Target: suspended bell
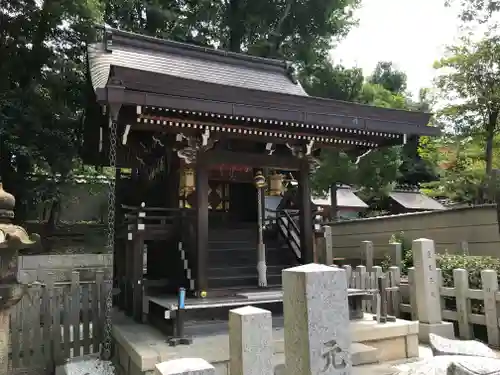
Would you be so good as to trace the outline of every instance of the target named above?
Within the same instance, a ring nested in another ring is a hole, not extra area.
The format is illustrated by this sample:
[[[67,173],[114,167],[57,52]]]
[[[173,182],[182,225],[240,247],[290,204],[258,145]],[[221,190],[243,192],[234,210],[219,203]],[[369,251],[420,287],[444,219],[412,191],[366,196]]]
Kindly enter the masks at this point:
[[[183,182],[182,186],[186,196],[195,190],[195,178],[193,169],[189,168],[185,168],[183,172]]]
[[[266,185],[266,179],[262,173],[262,171],[257,171],[256,175],[254,177],[254,183],[257,189],[258,188],[264,188]]]
[[[272,196],[279,196],[282,194],[283,188],[283,175],[276,173],[274,173],[274,174],[270,176],[270,183],[269,194]]]

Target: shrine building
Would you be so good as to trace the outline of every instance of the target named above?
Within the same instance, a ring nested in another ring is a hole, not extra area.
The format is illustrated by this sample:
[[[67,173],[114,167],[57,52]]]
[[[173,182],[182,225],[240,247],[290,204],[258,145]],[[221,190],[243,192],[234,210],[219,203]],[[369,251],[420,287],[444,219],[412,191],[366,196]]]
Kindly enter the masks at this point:
[[[232,297],[242,292],[281,289],[281,269],[314,261],[314,213],[309,176],[324,148],[342,149],[356,157],[372,149],[404,144],[409,136],[436,136],[440,129],[428,126],[431,114],[383,108],[309,96],[298,81],[292,63],[187,44],[106,28],[100,41],[88,46],[89,102],[85,112],[85,135],[84,160],[89,164],[116,167],[116,188],[110,200],[115,211],[114,284],[119,291],[115,304],[138,320],[162,304],[153,302],[160,296],[174,295],[181,286],[193,297]],[[286,206],[283,202],[286,190],[290,199]]]

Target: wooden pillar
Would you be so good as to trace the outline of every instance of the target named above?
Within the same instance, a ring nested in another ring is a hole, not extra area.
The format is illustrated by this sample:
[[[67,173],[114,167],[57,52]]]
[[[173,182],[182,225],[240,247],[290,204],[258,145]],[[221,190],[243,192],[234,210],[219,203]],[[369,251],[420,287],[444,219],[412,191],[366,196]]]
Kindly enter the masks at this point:
[[[143,306],[143,258],[144,242],[142,233],[138,233],[136,241],[134,241],[133,256],[133,275],[132,279],[133,299],[133,314],[134,320],[138,322],[142,322]]]
[[[195,175],[196,209],[196,281],[196,291],[206,291],[208,286],[207,274],[206,272],[208,260],[208,175],[208,167],[204,159],[204,155],[200,153],[197,158]]]
[[[314,236],[312,215],[311,194],[309,174],[309,161],[305,158],[300,160],[300,171],[299,184],[298,188],[299,192],[300,211],[299,218],[300,243],[302,258],[305,264],[314,262]]]
[[[133,315],[133,289],[134,281],[133,277],[134,267],[134,252],[136,247],[137,237],[137,233],[134,228],[132,231],[132,239],[129,241],[127,241],[126,260],[126,265],[125,286],[126,290],[125,307],[125,313],[128,317]]]
[[[132,277],[133,303],[133,309],[132,307],[134,321],[142,322],[143,318],[143,293],[144,291],[143,284],[144,248],[144,239],[145,225],[142,218],[145,213],[139,211],[136,232],[133,243],[133,254],[132,259],[133,263],[131,266],[133,274]]]

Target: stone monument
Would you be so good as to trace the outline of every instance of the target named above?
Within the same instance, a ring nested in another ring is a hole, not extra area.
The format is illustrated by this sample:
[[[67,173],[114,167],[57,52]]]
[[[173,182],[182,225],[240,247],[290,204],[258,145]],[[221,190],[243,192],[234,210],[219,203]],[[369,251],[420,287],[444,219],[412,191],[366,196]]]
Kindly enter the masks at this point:
[[[349,351],[351,346],[348,302],[347,281],[345,270],[313,263],[283,270],[283,298],[284,320],[285,364],[286,375],[314,375],[318,374],[337,375],[348,375],[351,371],[351,359]]]
[[[272,360],[273,355],[272,326],[272,319],[271,312],[263,309],[251,306],[247,306],[229,311],[229,337],[230,359],[230,375],[273,375],[274,371]]]
[[[412,245],[415,273],[415,279],[416,299],[418,311],[419,329],[419,338],[420,342],[429,343],[429,334],[433,333],[443,337],[454,338],[454,333],[453,322],[442,322],[440,296],[437,276],[436,261],[434,241],[429,239],[422,238],[413,241]]]
[[[39,236],[35,235],[29,236],[25,229],[11,223],[14,217],[15,197],[5,191],[0,181],[0,374],[6,374],[8,371],[8,358],[9,326],[10,308],[17,304],[22,298],[27,290],[28,286],[18,283],[17,276],[17,257],[20,250],[35,246],[39,243]]]

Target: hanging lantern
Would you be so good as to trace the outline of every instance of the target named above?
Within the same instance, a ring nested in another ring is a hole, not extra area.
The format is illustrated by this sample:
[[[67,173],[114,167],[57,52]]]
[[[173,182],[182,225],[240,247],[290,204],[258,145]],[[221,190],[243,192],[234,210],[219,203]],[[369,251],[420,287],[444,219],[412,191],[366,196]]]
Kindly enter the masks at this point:
[[[254,177],[254,183],[257,189],[258,188],[262,188],[266,186],[266,179],[262,173],[262,171],[258,171]]]
[[[270,182],[269,195],[274,196],[279,196],[282,194],[283,188],[283,175],[276,173],[270,176]]]
[[[190,168],[186,168],[183,172],[182,186],[184,191],[185,196],[186,196],[193,192],[195,189],[194,171]]]

